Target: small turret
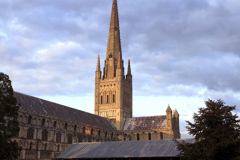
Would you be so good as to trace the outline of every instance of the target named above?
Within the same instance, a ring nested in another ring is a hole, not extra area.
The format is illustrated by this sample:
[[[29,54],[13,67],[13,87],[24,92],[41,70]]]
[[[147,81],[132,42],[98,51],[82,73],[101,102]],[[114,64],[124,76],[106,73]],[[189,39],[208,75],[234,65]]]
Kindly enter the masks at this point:
[[[100,64],[100,56],[98,54],[97,66],[96,71],[101,71]]]
[[[167,129],[172,130],[172,111],[170,107],[170,105],[168,105],[166,112],[167,125]]]

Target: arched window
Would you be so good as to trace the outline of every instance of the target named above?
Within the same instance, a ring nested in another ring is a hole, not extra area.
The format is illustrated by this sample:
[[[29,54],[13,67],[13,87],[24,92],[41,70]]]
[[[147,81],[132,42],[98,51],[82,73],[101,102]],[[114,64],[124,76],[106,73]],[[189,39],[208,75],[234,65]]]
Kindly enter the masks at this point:
[[[148,133],[148,140],[151,140],[151,133]]]
[[[45,124],[45,119],[42,119],[42,126],[46,125]]]
[[[115,116],[115,113],[113,109],[112,114],[112,116]]]
[[[137,140],[140,140],[140,137],[138,132],[137,135]]]
[[[105,138],[107,138],[107,132],[105,132]]]
[[[72,135],[70,133],[68,136],[68,143],[71,144],[72,144]]]
[[[113,103],[115,103],[115,94],[113,94]]]
[[[100,137],[101,132],[99,129],[98,134]]]
[[[47,150],[47,142],[44,147],[44,150]]]
[[[91,135],[93,135],[93,129],[91,129]]]
[[[34,129],[30,128],[27,130],[27,139],[33,139]]]
[[[113,139],[113,133],[111,133],[111,139]]]
[[[109,103],[109,95],[107,95],[107,103]]]
[[[56,141],[57,143],[61,143],[61,133],[59,131],[56,135]]]
[[[59,144],[57,147],[57,151],[59,151]]]
[[[164,133],[160,132],[160,139],[163,139],[163,134]]]
[[[67,123],[65,123],[65,128],[67,131]]]
[[[103,101],[103,96],[101,96],[101,105]]]
[[[47,141],[48,137],[48,133],[45,129],[43,132],[42,130],[42,141]]]
[[[32,117],[30,115],[28,118],[28,124],[31,124]]]
[[[32,142],[30,142],[29,150],[30,149],[32,149]]]
[[[112,54],[110,52],[109,58],[112,58]]]
[[[85,127],[83,127],[83,133],[85,133]]]
[[[57,123],[58,122],[54,121],[54,128],[56,128]]]
[[[77,130],[77,126],[75,125],[74,127],[74,131],[76,131]]]
[[[82,142],[82,136],[78,136],[78,142]]]
[[[14,121],[18,121],[17,120],[18,115],[16,113],[14,116]]]

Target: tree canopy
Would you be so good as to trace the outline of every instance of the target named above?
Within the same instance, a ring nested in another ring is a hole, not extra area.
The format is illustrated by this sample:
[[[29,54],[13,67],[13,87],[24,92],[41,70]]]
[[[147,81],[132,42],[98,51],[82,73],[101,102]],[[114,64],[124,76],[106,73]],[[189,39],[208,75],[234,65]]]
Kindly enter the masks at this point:
[[[198,113],[194,113],[193,119],[194,123],[187,121],[188,126],[186,127],[190,135],[194,136],[195,141],[196,142],[192,144],[183,142],[183,144],[175,140],[177,144],[181,159],[186,160],[198,159],[199,160],[225,160],[240,159],[240,127],[239,120],[237,115],[232,113],[233,110],[235,110],[236,106],[228,106],[221,100],[214,101],[209,99],[209,100],[205,102],[206,106],[205,108],[200,108]]]
[[[19,129],[18,122],[16,118],[17,113],[20,105],[18,104],[16,99],[13,94],[13,90],[9,76],[1,72],[0,73],[0,159],[16,159],[19,155],[19,151],[20,153],[21,149],[16,142],[11,140],[11,138],[15,137],[18,133]]]

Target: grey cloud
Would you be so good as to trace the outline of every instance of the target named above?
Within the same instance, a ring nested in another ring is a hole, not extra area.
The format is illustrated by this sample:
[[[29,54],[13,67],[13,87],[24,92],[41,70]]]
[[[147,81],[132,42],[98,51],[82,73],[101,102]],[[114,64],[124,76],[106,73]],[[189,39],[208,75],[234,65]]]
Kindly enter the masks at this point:
[[[239,55],[240,33],[238,28],[240,21],[238,9],[240,5],[238,2],[229,1],[224,3],[217,1],[215,5],[206,0],[186,0],[182,1],[156,0],[147,1],[143,0],[134,1],[118,0],[122,47],[126,67],[127,60],[131,58],[134,90],[134,95],[168,95],[197,96],[206,97],[198,90],[205,89],[211,91],[223,92],[230,90],[236,95],[240,90],[239,79]],[[33,1],[29,2],[23,1],[1,1],[0,5],[4,8],[0,11],[0,32],[7,35],[8,39],[1,34],[0,43],[0,67],[11,75],[16,90],[35,95],[70,95],[93,94],[94,74],[98,54],[100,54],[102,68],[106,50],[112,1],[87,0],[71,1]],[[64,48],[57,47],[51,48],[59,42],[65,44]],[[69,42],[80,45],[71,47],[67,46]],[[43,50],[47,50],[45,56],[38,53]]]

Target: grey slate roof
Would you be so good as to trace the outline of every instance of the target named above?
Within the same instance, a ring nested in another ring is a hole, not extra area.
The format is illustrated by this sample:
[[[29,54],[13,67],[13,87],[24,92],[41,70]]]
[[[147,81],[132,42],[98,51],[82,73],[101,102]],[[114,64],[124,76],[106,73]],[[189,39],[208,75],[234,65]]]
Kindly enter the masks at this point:
[[[158,129],[162,129],[166,128],[167,124],[166,119],[166,115],[159,115],[161,116],[157,116],[141,117],[127,118],[125,122],[123,130],[125,131],[138,130],[147,130]]]
[[[80,122],[92,125],[95,125],[99,127],[112,130],[116,130],[116,128],[112,124],[109,119],[92,114],[79,110],[75,109],[62,105],[48,101],[42,99],[27,95],[18,92],[14,92],[14,95],[17,99],[18,103],[22,104],[21,105],[20,109],[25,110],[31,111],[35,111],[35,112],[52,116],[54,116],[67,119],[74,121]]]
[[[170,140],[162,140],[130,141],[106,142],[84,143],[79,143],[73,144],[66,149],[62,154],[57,157],[59,158],[107,158],[134,157],[174,157],[178,155],[179,151],[177,151],[176,145],[174,141],[169,139]],[[194,143],[194,139],[183,139],[188,143]]]

